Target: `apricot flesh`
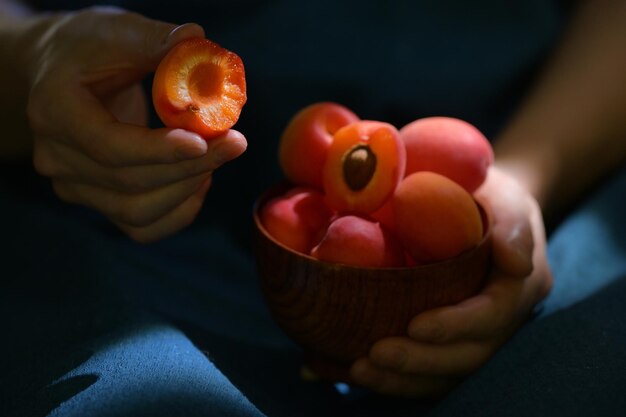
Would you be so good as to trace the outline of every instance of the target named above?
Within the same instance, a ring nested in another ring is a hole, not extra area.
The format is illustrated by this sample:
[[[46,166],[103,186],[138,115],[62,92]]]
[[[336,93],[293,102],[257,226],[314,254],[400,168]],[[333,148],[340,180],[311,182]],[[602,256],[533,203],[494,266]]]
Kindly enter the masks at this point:
[[[183,128],[197,133],[207,140],[215,137],[229,130],[238,120],[243,107],[247,99],[245,71],[241,57],[209,40],[201,38],[190,38],[181,42],[169,51],[159,64],[155,73],[152,89],[153,103],[158,116],[165,125],[172,128]]]
[[[308,254],[312,248],[318,241],[325,228],[329,223],[334,213],[326,204],[323,194],[319,191],[308,187],[294,187],[281,196],[271,199],[261,208],[260,215],[261,223],[269,234],[276,240],[285,246],[300,253]]]
[[[454,257],[478,245],[483,235],[483,225],[479,210],[471,194],[458,184],[446,177],[432,172],[422,171],[408,176],[401,182],[393,196],[392,205],[395,222],[398,226],[396,232],[408,253],[419,263],[439,261]]]
[[[405,265],[404,251],[400,243],[395,236],[378,223],[354,215],[338,216],[331,222],[318,245],[312,249],[311,256],[324,261],[364,267],[397,267]]]
[[[449,117],[429,117],[416,120],[400,129],[400,136],[406,147],[406,176],[419,171],[432,171],[450,178],[471,193],[475,191],[483,182],[494,157],[492,147],[486,138],[476,127],[462,120]]]
[[[322,169],[327,157],[328,150],[332,142],[334,133],[342,127],[360,119],[354,113],[345,107],[336,103],[328,102],[319,102],[311,105],[301,110],[290,120],[281,137],[279,144],[279,163],[285,175],[289,181],[295,184],[310,186],[322,189]]]
[[[340,212],[350,212],[369,214],[380,208],[391,196],[404,174],[405,162],[405,150],[395,127],[385,122],[361,120],[343,127],[335,133],[323,171],[323,188],[330,206]]]

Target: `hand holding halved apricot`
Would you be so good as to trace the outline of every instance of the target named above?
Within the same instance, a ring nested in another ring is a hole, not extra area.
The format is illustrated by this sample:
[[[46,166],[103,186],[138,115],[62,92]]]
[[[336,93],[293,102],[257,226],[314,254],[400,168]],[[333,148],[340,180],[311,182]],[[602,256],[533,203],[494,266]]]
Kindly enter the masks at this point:
[[[23,50],[25,82],[27,80],[29,124],[33,139],[33,164],[39,174],[49,179],[57,196],[63,201],[88,207],[101,213],[132,239],[141,242],[151,242],[173,234],[192,223],[202,206],[211,181],[211,173],[224,163],[239,156],[246,147],[245,137],[233,130],[208,143],[197,133],[184,129],[148,128],[148,102],[141,84],[144,76],[155,70],[162,59],[173,47],[186,39],[204,37],[204,31],[199,25],[190,23],[179,26],[154,20],[117,8],[89,8],[74,12],[42,16],[37,26],[42,31],[33,32],[32,44],[38,47]]]
[[[237,121],[247,98],[244,66],[239,56],[204,38],[192,38],[180,42],[163,59],[156,70],[152,90],[154,106],[158,115],[166,126],[173,128],[182,128],[199,134],[205,139],[213,138],[229,130]]]

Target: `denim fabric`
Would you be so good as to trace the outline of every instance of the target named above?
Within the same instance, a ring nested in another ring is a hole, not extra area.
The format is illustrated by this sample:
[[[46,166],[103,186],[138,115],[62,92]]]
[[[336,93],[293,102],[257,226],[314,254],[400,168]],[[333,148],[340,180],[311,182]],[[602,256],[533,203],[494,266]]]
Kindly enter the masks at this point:
[[[357,390],[343,396],[332,385],[302,382],[299,378],[300,351],[277,329],[265,308],[256,283],[252,256],[229,239],[227,231],[203,225],[153,246],[141,247],[128,242],[102,219],[83,209],[70,209],[46,196],[34,200],[14,189],[11,198],[1,193],[3,231],[9,236],[2,249],[5,271],[0,298],[4,337],[0,352],[0,416],[79,416],[174,415],[319,416],[360,415],[364,416],[473,415],[584,415],[601,410],[600,415],[618,415],[623,409],[624,366],[626,271],[624,263],[625,224],[619,219],[626,189],[626,170],[599,190],[555,231],[548,246],[556,284],[540,315],[526,326],[484,367],[438,404],[424,404],[383,398]]]
[[[202,22],[209,36],[240,54],[246,64],[250,98],[237,127],[245,133],[251,145],[243,157],[219,170],[200,216],[191,229],[147,247],[133,244],[102,217],[86,209],[65,205],[53,197],[49,184],[35,176],[30,167],[1,167],[0,178],[1,281],[0,416],[314,416],[525,415],[607,415],[626,408],[617,391],[624,386],[624,291],[626,232],[620,218],[626,192],[624,173],[592,196],[553,233],[548,248],[557,283],[536,319],[528,324],[483,368],[437,405],[379,397],[356,389],[342,395],[333,385],[300,381],[301,351],[279,331],[266,310],[257,285],[250,242],[252,204],[258,193],[280,178],[275,158],[278,137],[288,118],[303,106],[318,100],[338,100],[362,116],[402,124],[426,115],[444,114],[468,119],[490,135],[500,127],[558,33],[560,19],[552,2],[516,2],[513,9],[491,0],[485,6],[454,9],[451,2],[435,2],[418,13],[411,7],[418,2],[403,2],[394,10],[382,2],[350,4],[342,2],[293,2],[244,0],[235,2],[212,2],[208,13],[205,2],[187,2],[185,7],[157,7],[154,2],[116,2],[154,17],[181,22],[191,20]],[[70,7],[70,2],[50,2],[49,6]]]

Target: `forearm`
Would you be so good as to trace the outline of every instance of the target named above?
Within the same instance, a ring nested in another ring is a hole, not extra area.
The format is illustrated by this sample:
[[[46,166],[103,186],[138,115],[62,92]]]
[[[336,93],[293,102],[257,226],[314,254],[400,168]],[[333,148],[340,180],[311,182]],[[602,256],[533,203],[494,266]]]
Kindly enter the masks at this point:
[[[626,160],[626,15],[626,2],[618,0],[582,1],[559,48],[542,75],[514,118],[495,143],[496,159],[498,164],[519,179],[539,201],[545,214],[552,215],[564,209],[600,178]]]
[[[25,56],[28,43],[36,34],[40,21],[27,6],[19,2],[7,0],[0,0],[0,60],[3,64],[0,68],[0,82],[3,87],[3,93],[0,97],[0,112],[3,130],[0,136],[0,160],[14,160],[29,156],[32,145],[26,114],[26,106],[28,93],[27,60]]]

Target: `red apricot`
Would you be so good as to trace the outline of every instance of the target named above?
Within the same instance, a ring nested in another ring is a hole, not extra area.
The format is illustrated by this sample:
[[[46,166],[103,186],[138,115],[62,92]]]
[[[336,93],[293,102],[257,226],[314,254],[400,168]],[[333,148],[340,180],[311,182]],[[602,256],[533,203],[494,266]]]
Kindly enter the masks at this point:
[[[329,205],[340,212],[355,212],[368,214],[380,208],[391,196],[404,175],[405,165],[405,149],[399,137],[397,129],[388,123],[373,121],[357,121],[338,130],[334,136],[323,171],[323,186]]]
[[[341,105],[330,102],[320,102],[306,107],[300,111],[290,120],[281,137],[279,145],[279,163],[285,175],[292,183],[322,188],[322,174],[321,169],[324,165],[334,133],[342,127],[359,119],[353,112]]]
[[[313,246],[317,243],[324,229],[329,223],[334,213],[326,204],[323,194],[317,190],[305,187],[294,187],[281,196],[270,199],[260,210],[260,221],[270,235],[276,240],[289,248],[302,253],[308,254]]]
[[[475,127],[469,123],[458,119],[447,117],[430,117],[417,120],[403,127],[400,131],[400,136],[406,147],[406,176],[419,171],[431,171],[446,176],[459,184],[472,194],[483,182],[486,176],[488,167],[493,163],[493,151],[490,144],[484,135]]]
[[[394,194],[392,204],[395,221],[399,226],[396,232],[405,248],[418,263],[437,261],[451,258],[475,246],[482,240],[483,228],[480,212],[472,196],[462,187],[448,178],[432,172],[422,171],[408,176],[401,182]]]
[[[318,245],[313,248],[311,255],[317,259],[329,262],[365,267],[393,267],[404,266],[404,251],[398,239],[378,223],[356,216],[349,215],[338,217],[332,221]]]

